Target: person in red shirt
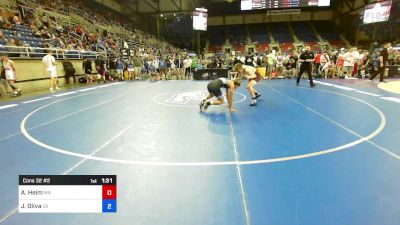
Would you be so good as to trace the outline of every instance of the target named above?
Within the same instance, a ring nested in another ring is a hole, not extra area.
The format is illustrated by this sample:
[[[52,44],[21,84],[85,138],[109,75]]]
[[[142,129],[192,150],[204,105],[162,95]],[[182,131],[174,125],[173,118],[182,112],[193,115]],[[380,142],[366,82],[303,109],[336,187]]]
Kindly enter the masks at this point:
[[[317,74],[319,74],[320,64],[321,52],[317,52],[317,54],[316,54],[314,59],[315,69],[315,74],[319,75]]]

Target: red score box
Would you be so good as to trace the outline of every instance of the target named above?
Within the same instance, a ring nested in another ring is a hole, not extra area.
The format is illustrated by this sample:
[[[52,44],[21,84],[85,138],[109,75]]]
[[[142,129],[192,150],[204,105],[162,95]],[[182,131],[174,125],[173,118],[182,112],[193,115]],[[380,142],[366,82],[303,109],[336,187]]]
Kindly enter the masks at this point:
[[[102,188],[102,199],[116,199],[117,195],[116,185],[103,185]]]

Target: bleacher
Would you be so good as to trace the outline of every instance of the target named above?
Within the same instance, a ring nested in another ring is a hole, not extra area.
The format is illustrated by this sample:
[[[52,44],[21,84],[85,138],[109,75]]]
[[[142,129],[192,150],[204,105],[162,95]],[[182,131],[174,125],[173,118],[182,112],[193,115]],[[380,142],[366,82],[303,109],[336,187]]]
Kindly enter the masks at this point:
[[[234,50],[238,52],[244,52],[245,50],[245,46],[247,43],[247,27],[244,25],[231,25],[228,30],[229,32],[230,41],[233,47],[233,51]]]
[[[346,43],[344,41],[340,40],[332,40],[328,42],[330,43],[330,44],[333,49],[347,48],[346,47]]]
[[[314,41],[312,42],[304,42],[304,44],[310,46],[311,50],[314,51],[320,51],[321,49],[321,48],[318,42]]]
[[[270,39],[267,31],[267,27],[263,24],[255,24],[250,26],[249,25],[250,37],[251,39],[254,44],[266,44],[270,43]]]
[[[230,40],[232,44],[247,44],[247,29],[245,25],[233,25],[229,26],[229,32]]]
[[[328,41],[340,41],[341,39],[338,33],[335,32],[335,28],[331,21],[317,21],[313,23],[317,31],[323,39],[327,40]]]
[[[273,23],[271,24],[270,25],[270,29],[273,37],[277,42],[282,44],[285,43],[292,43],[293,41],[293,39],[288,27],[287,26],[285,23]]]
[[[294,22],[290,24],[292,25],[291,26],[296,36],[297,36],[300,41],[307,42],[318,42],[318,39],[316,35],[309,25],[307,23],[303,22]]]
[[[259,24],[221,26],[209,26],[209,52],[218,52],[222,51],[222,47],[225,43],[225,37],[229,37],[234,50],[239,51],[245,51],[247,40],[247,25],[251,43],[247,43],[254,45],[257,52],[265,52],[266,49],[269,49],[271,42],[267,27],[268,26],[274,40],[282,51],[286,51],[295,49],[294,42],[294,38],[289,28],[287,23],[281,23]],[[310,46],[313,51],[321,51],[320,41],[324,41],[329,42],[332,48],[335,49],[346,48],[347,44],[336,31],[334,24],[330,21],[315,21],[311,23],[315,27],[315,31],[309,22],[291,22],[290,25],[294,34],[302,44]],[[318,34],[323,39],[319,40]]]
[[[208,28],[209,44],[209,51],[213,52],[214,53],[219,52],[221,51],[225,41],[225,35],[224,30],[225,30],[224,26],[211,26]]]
[[[121,24],[116,24],[117,18],[113,14],[112,19],[103,23],[104,19],[100,19],[96,17],[98,21],[88,20],[87,12],[100,14],[98,10],[106,11],[106,9],[97,9],[98,7],[93,8],[90,10],[85,10],[86,1],[65,1],[64,8],[53,9],[37,3],[39,1],[31,1],[27,0],[20,3],[19,7],[25,10],[27,20],[21,25],[13,24],[11,29],[2,29],[1,32],[5,35],[0,40],[0,53],[7,53],[10,57],[27,58],[42,58],[49,47],[53,50],[55,58],[69,58],[73,59],[94,58],[98,55],[97,51],[106,52],[111,52],[119,49],[125,39],[135,49],[148,46],[157,47],[153,43],[149,42],[148,34],[137,30],[125,30],[124,26],[129,27],[128,25],[121,22]],[[41,19],[44,15],[48,15],[50,25],[48,32],[52,34],[54,38],[44,38],[33,33],[28,24],[31,21]],[[108,31],[106,36],[97,36],[96,42],[91,42],[87,39],[89,34],[94,29],[89,29],[88,26],[96,26],[96,32],[100,33],[104,30]],[[54,37],[59,37],[62,33],[65,46],[74,41],[74,49],[67,50],[62,49]],[[69,30],[73,28],[74,32],[77,25],[82,26],[87,36],[83,38],[76,33]],[[5,21],[13,16],[15,12],[11,10],[2,12]],[[80,12],[82,16],[86,16],[86,18],[81,17],[85,23],[79,23],[73,18]],[[81,45],[87,49],[77,48],[77,41],[83,39],[87,41]],[[144,43],[137,42],[132,45],[133,39],[139,35]],[[74,23],[65,23],[57,18],[58,14],[62,15],[63,19]],[[8,43],[9,38],[19,42],[18,46]],[[80,10],[72,6],[79,3],[84,6]],[[56,31],[55,26],[61,26],[64,31]],[[111,37],[112,43],[106,40]],[[62,9],[70,13],[58,11]]]
[[[20,25],[14,24],[12,30],[4,29],[0,29],[4,35],[4,39],[0,39],[0,53],[8,53],[12,57],[18,57],[39,58],[43,57],[46,53],[45,43],[55,45],[55,40],[48,40],[35,36],[27,25]],[[54,56],[57,58],[96,58],[96,52],[88,51],[84,52],[80,52],[76,50],[56,50]],[[7,46],[7,39],[21,40],[22,44],[30,47]]]

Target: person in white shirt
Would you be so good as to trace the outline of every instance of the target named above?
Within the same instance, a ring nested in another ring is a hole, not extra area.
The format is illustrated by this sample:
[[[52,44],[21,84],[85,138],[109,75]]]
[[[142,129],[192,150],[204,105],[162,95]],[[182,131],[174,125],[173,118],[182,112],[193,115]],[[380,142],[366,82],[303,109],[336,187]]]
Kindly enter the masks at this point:
[[[354,67],[355,60],[353,55],[352,48],[351,50],[345,53],[344,56],[344,71],[346,75],[345,76],[346,78],[351,77],[352,72]]]
[[[323,51],[322,55],[320,57],[320,69],[319,67],[320,71],[318,71],[322,74],[323,69],[326,63],[330,62],[331,61],[327,51]]]
[[[354,76],[361,75],[361,70],[363,65],[362,64],[364,57],[364,52],[363,54],[362,49],[359,48],[357,51],[355,51],[356,58],[355,59],[357,68],[354,72]]]
[[[185,79],[189,78],[190,77],[191,69],[192,61],[189,57],[188,55],[184,61],[183,60],[183,65],[185,69]],[[188,73],[188,77],[187,75]]]
[[[21,95],[21,90],[17,87],[15,86],[16,76],[16,69],[15,65],[13,61],[9,59],[7,55],[2,55],[1,57],[1,61],[2,61],[4,73],[6,80],[8,84],[11,88],[13,92],[12,95],[13,97]],[[6,88],[7,91],[7,87],[4,85]],[[3,71],[0,71],[1,72],[3,72]]]
[[[52,92],[55,90],[59,90],[57,83],[56,63],[54,56],[52,56],[52,50],[47,50],[47,55],[43,57],[42,62],[43,62],[43,66],[46,72],[50,78],[50,91]]]

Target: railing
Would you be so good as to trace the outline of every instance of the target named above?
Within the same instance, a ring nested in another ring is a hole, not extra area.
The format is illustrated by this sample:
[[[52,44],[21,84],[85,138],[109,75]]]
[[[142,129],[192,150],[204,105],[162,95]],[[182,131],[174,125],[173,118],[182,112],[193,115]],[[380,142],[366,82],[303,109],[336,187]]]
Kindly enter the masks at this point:
[[[50,11],[45,9],[39,5],[35,5],[35,3],[29,3],[29,6],[25,5],[19,5],[21,8],[24,15],[28,12],[32,13],[34,15],[48,15],[46,16],[55,18],[57,24],[64,25],[71,25],[71,20],[69,16],[64,13],[63,13],[60,11]]]
[[[34,59],[41,58],[47,54],[46,51],[49,50],[53,50],[53,56],[57,59],[64,59],[62,58],[72,59],[97,58],[100,53],[93,51],[86,51],[70,50],[55,48],[49,48],[31,47],[9,46],[4,46],[0,45],[0,54],[6,54],[11,58],[30,59]]]

